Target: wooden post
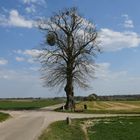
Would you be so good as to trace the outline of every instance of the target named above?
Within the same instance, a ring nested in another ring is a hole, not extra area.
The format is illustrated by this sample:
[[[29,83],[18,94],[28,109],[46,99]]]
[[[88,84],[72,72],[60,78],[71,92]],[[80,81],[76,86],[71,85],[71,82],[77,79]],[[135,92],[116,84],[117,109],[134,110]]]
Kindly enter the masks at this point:
[[[69,117],[66,118],[66,123],[69,125],[71,125],[71,118]]]
[[[65,110],[65,106],[63,104],[62,108],[63,112]]]

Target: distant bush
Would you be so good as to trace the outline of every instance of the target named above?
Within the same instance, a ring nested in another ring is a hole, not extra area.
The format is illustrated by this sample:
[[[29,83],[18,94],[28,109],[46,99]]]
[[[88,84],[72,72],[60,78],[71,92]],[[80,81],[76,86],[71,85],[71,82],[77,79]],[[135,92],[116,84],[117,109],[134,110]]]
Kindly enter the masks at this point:
[[[98,97],[97,95],[93,93],[93,94],[88,95],[90,96],[84,97],[84,101],[95,101],[99,98]]]

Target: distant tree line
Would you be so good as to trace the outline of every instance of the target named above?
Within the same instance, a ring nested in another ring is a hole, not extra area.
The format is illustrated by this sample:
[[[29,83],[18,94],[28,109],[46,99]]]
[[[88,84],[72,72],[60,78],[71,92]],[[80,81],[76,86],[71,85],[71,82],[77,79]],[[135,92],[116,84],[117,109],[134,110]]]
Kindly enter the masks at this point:
[[[92,94],[91,94],[87,96],[75,96],[75,101],[128,101],[126,100],[131,101],[133,101],[140,100],[140,94],[136,95],[137,94],[133,95],[107,95],[101,96],[97,95],[94,93]],[[0,100],[50,100],[48,99],[53,100],[61,100],[66,101],[66,97],[54,97],[48,98],[50,97],[44,98],[46,97],[42,98],[44,97],[35,97],[37,98],[31,97],[26,97],[24,98],[0,98]]]
[[[140,100],[140,95],[112,95],[110,96],[98,96],[98,100],[102,100],[113,101],[130,101],[133,100],[131,101],[136,100]]]
[[[112,95],[98,96],[95,94],[91,94],[87,96],[76,96],[75,99],[77,101],[133,101],[140,100],[140,94],[138,95]]]

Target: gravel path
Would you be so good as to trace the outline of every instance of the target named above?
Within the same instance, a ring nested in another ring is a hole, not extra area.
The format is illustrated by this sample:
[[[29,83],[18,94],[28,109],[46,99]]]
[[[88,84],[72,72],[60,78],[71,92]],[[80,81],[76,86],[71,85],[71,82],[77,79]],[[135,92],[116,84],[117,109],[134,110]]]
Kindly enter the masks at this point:
[[[62,120],[66,119],[66,117],[75,118],[87,118],[94,117],[98,117],[121,116],[135,116],[133,115],[125,114],[119,114],[121,115],[113,114],[83,114],[67,113],[63,113],[51,111],[49,111],[53,109],[58,106],[52,106],[54,107],[49,107],[36,111],[3,111],[11,114],[12,118],[4,122],[0,123],[0,140],[37,140],[38,137],[45,128],[51,123],[55,121]],[[135,115],[136,116],[140,116],[140,114],[135,114]]]

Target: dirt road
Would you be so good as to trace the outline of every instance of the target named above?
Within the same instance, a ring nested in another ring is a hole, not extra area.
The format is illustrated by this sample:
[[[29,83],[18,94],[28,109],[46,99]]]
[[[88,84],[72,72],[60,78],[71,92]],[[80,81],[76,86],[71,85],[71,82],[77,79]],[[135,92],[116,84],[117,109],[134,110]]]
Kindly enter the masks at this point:
[[[58,120],[63,120],[67,118],[65,117],[78,118],[84,118],[95,117],[114,116],[119,116],[114,114],[113,115],[101,114],[82,114],[66,113],[62,113],[51,111],[53,107],[48,108],[48,106],[46,109],[42,109],[37,111],[4,111],[11,114],[12,118],[4,122],[0,123],[0,140],[37,140],[38,137],[41,133],[43,129],[44,129],[51,123]],[[125,114],[123,115],[121,113],[121,116],[126,116]],[[127,117],[129,115],[128,113]],[[137,113],[136,115],[138,115]]]

